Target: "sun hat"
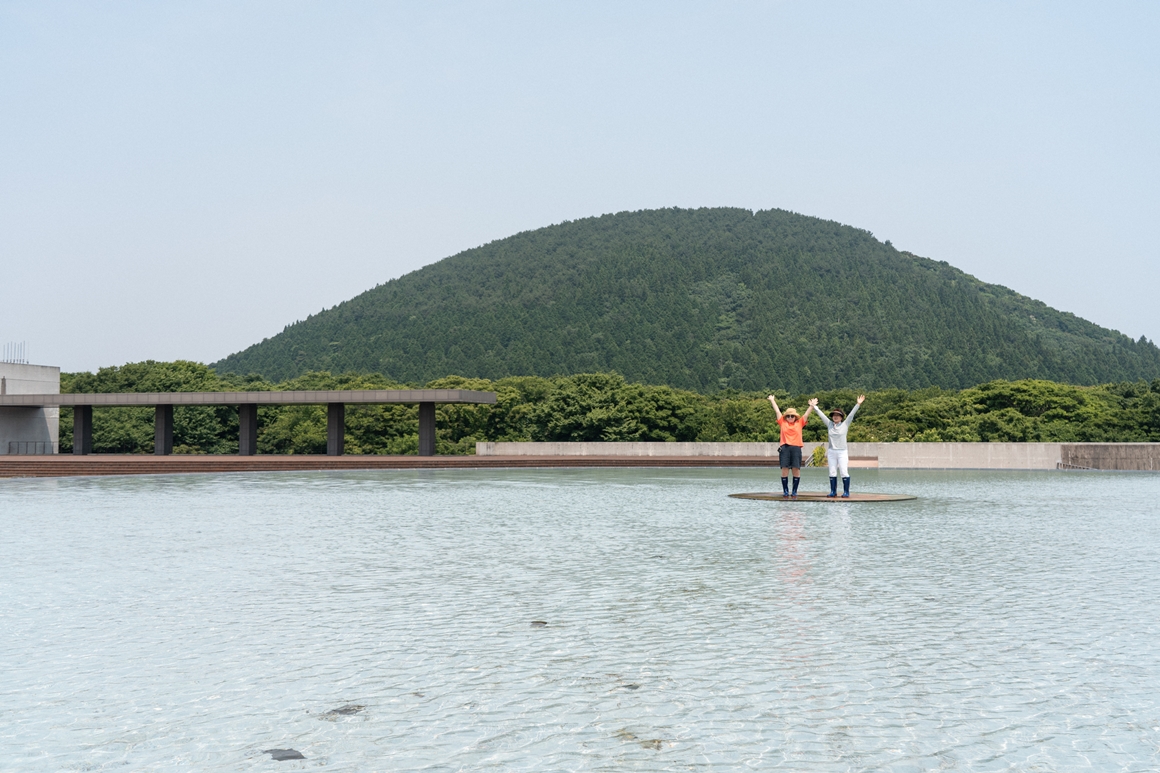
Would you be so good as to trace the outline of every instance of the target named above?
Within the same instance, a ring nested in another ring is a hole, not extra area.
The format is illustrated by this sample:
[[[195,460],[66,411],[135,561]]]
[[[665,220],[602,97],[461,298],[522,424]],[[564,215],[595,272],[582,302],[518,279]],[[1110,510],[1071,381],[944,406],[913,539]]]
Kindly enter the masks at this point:
[[[844,419],[846,414],[840,409],[836,408],[831,410],[828,415],[832,418],[834,414],[838,414]]]
[[[791,407],[786,409],[783,413],[784,416],[789,416],[800,417],[798,413],[795,408]]]

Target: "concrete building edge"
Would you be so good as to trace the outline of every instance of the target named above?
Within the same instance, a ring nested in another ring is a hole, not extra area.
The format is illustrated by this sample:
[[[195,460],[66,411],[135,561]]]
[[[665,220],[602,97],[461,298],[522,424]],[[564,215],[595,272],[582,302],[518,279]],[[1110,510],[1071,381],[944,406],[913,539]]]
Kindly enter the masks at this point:
[[[17,405],[7,405],[0,409],[0,455],[17,454],[28,452],[36,454],[56,454],[59,449],[59,408],[55,406]],[[0,396],[7,398],[17,398],[30,393],[59,394],[60,371],[59,367],[16,363],[0,362]]]

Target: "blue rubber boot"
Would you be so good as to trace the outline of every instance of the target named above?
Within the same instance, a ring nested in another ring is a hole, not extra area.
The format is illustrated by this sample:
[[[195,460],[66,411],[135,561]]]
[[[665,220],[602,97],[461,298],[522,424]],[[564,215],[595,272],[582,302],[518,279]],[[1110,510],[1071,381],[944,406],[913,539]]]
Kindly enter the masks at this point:
[[[842,498],[849,498],[850,494],[850,477],[842,477],[843,487],[843,491]]]
[[[788,497],[790,496],[788,484],[788,477],[782,477],[781,480],[783,488],[783,496]]]
[[[830,492],[828,495],[829,498],[835,498],[837,495],[837,477],[830,477]]]
[[[799,485],[800,481],[800,477],[795,476],[793,478],[792,497],[796,499]]]

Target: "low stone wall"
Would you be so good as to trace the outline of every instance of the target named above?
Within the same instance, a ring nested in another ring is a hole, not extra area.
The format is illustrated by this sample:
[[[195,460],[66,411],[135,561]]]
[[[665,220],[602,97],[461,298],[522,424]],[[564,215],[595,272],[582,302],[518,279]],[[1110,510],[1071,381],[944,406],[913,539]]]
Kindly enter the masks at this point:
[[[974,469],[1041,470],[1074,469],[1160,471],[1160,443],[859,443],[851,442],[849,455],[861,463],[854,466],[876,466],[883,469]],[[557,442],[527,443],[477,443],[477,456],[492,456],[697,457],[757,457],[776,458],[778,445],[774,443],[757,443]],[[820,443],[806,443],[802,453],[809,455]]]
[[[597,456],[620,457],[778,457],[778,443],[735,442],[716,443],[708,442],[478,442],[476,446],[476,454],[480,456]],[[808,454],[821,444],[815,442],[805,444],[803,453]]]
[[[1061,461],[1064,468],[1082,469],[1140,471],[1160,471],[1160,443],[1076,443],[1062,445]]]
[[[1053,470],[1058,468],[1061,460],[1061,443],[961,443],[943,442],[919,443],[851,443],[850,447],[850,456],[877,457],[879,469],[1001,469],[1024,470]]]

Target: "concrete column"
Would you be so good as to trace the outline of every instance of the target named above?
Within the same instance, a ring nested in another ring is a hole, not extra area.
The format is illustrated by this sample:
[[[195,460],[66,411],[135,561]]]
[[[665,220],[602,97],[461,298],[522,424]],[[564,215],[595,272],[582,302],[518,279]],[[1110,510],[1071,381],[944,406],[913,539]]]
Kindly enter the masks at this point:
[[[172,454],[173,446],[173,405],[157,405],[155,411],[155,455],[167,455]]]
[[[74,406],[73,447],[73,454],[86,455],[92,453],[92,406]]]
[[[436,423],[435,402],[421,402],[419,406],[419,456],[433,456],[436,452]]]
[[[239,423],[239,456],[255,455],[257,451],[257,404],[241,404],[238,409]]]
[[[327,455],[343,455],[344,451],[345,416],[345,405],[341,403],[328,403],[327,441]]]

